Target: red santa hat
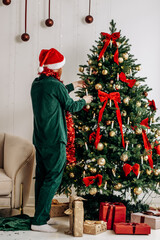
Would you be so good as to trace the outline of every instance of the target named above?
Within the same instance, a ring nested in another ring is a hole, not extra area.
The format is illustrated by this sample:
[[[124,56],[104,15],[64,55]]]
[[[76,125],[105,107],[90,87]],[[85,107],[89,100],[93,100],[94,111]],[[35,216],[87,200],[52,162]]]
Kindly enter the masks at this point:
[[[59,53],[56,49],[52,48],[48,50],[46,49],[41,50],[39,57],[39,66],[38,70],[40,73],[43,72],[44,67],[48,67],[50,69],[54,69],[52,70],[58,69],[64,66],[65,62],[65,58],[60,52]]]

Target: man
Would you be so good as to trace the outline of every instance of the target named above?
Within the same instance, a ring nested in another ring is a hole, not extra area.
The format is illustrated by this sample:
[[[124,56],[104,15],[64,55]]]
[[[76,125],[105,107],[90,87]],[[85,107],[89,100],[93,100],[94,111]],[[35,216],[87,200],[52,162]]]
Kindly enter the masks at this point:
[[[64,56],[55,49],[53,48],[48,50],[42,50],[39,57],[40,66],[39,70],[40,76],[33,81],[31,89],[31,95],[34,118],[34,127],[33,140],[36,150],[36,170],[35,193],[35,214],[32,222],[31,229],[35,231],[50,232],[58,231],[56,229],[47,224],[52,200],[61,182],[66,159],[67,130],[65,116],[65,111],[74,112],[80,111],[84,106],[92,101],[92,96],[85,96],[81,100],[75,101],[67,94],[77,87],[85,87],[84,81],[78,81],[64,86],[60,79],[62,72],[62,68],[66,62]]]

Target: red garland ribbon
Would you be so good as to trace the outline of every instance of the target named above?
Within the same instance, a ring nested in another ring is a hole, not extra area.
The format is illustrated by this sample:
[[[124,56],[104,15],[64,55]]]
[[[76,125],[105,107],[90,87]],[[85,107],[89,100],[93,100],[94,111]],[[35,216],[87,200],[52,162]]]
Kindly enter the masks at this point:
[[[156,111],[156,107],[155,102],[154,100],[149,101],[151,100],[148,100],[149,106],[154,110],[152,111]]]
[[[152,152],[151,144],[150,144],[146,134],[146,132],[143,128],[142,131],[142,136],[144,144],[144,147],[147,152],[149,152],[148,159],[149,164],[152,169],[153,169],[153,165]],[[148,118],[147,118],[143,120],[142,120],[140,124],[141,125],[147,127],[148,129],[150,128],[148,124]],[[134,130],[136,130],[134,129],[138,126],[136,126],[131,128]]]
[[[101,102],[104,102],[103,106],[99,112],[98,121],[98,125],[96,135],[96,137],[95,136],[95,132],[92,133],[89,138],[91,142],[92,137],[94,137],[95,139],[95,146],[97,149],[97,146],[102,136],[101,134],[100,136],[100,130],[99,123],[101,122],[104,110],[109,99],[113,100],[116,108],[116,112],[117,118],[120,128],[122,139],[122,144],[125,149],[124,135],[123,137],[123,135],[122,122],[120,110],[118,104],[119,103],[121,102],[120,97],[120,93],[118,92],[112,92],[109,94],[106,93],[99,90],[98,91],[98,97],[99,97]]]
[[[100,174],[95,175],[97,176],[91,176],[83,178],[83,181],[86,187],[87,187],[95,182],[96,179],[98,179],[97,185],[100,186],[102,183],[102,175]]]
[[[116,32],[112,34],[111,35],[107,33],[101,32],[101,35],[105,36],[107,38],[103,41],[105,41],[105,43],[99,55],[98,60],[99,61],[101,59],[105,52],[111,40],[112,40],[113,43],[117,48],[114,55],[114,62],[118,63],[116,64],[119,65],[118,58],[119,53],[118,51],[118,47],[116,41],[120,36],[120,32]]]
[[[72,117],[72,116],[67,110],[65,118],[66,116],[67,132],[67,139],[66,152],[67,164],[71,164],[70,163],[76,162],[75,153],[75,144],[74,146],[75,138],[75,134],[74,123]],[[45,74],[47,76],[51,76],[57,79],[61,82],[63,83],[64,82],[60,80],[58,73],[53,70],[46,67],[44,67],[44,69],[42,73],[39,73],[39,75]]]
[[[160,155],[160,143],[157,141],[154,142],[157,144],[154,148],[155,149],[157,154]]]
[[[127,83],[128,85],[128,87],[132,88],[134,85],[136,81],[136,79],[126,79],[126,75],[122,72],[119,74],[119,79],[123,82]]]
[[[123,166],[123,170],[125,174],[125,176],[129,176],[128,175],[132,170],[134,172],[137,177],[140,171],[140,165],[136,163],[136,165],[135,163],[132,167],[130,164],[124,164]]]

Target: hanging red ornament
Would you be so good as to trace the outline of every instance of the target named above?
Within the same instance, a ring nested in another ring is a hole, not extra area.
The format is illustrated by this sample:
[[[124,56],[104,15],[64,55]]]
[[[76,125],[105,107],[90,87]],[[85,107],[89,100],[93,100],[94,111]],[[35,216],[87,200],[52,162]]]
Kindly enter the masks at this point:
[[[91,0],[89,0],[89,15],[85,17],[86,24],[87,22],[88,24],[93,22],[93,18],[90,14],[91,6]]]
[[[49,17],[45,22],[46,26],[49,27],[53,26],[54,22],[50,17],[50,7],[51,5],[50,0],[49,1],[49,10],[48,11]]]
[[[24,41],[28,41],[30,38],[30,36],[27,32],[27,0],[25,0],[25,34],[24,32],[21,36],[21,39]]]
[[[3,0],[3,4],[5,5],[9,5],[11,2],[11,0]]]

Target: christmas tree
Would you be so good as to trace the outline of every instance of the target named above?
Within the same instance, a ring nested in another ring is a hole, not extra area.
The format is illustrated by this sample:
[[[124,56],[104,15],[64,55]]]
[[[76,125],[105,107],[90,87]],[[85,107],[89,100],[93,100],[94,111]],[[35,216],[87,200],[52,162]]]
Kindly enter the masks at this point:
[[[137,74],[141,69],[141,65],[137,63],[130,51],[131,45],[127,42],[129,41],[125,36],[121,37],[121,32],[117,32],[113,19],[110,24],[110,34],[102,32],[98,41],[96,41],[96,46],[92,46],[91,52],[88,56],[87,64],[79,66],[80,78],[85,81],[87,88],[77,90],[77,96],[82,97],[88,94],[94,97],[93,102],[82,110],[74,115],[76,159],[76,162],[68,163],[65,170],[63,180],[59,192],[71,193],[71,186],[74,186],[75,190],[78,195],[87,195],[94,199],[98,196],[108,196],[110,200],[118,195],[121,200],[129,199],[130,202],[135,203],[139,201],[144,203],[145,196],[149,194],[150,190],[158,194],[159,193],[160,171],[160,147],[158,139],[160,135],[160,124],[158,124],[159,118],[155,119],[156,109],[154,100],[148,100],[148,93],[151,89],[144,83],[146,78],[138,77]]]

